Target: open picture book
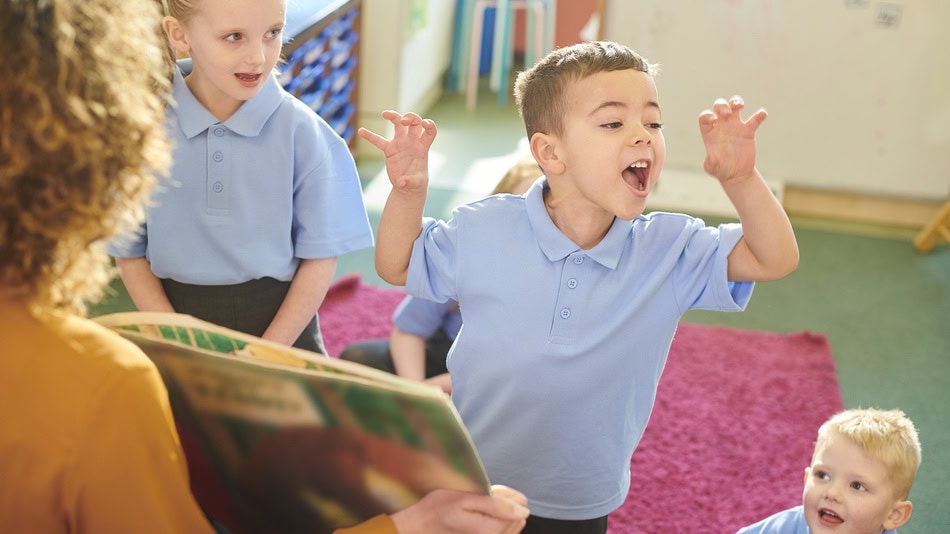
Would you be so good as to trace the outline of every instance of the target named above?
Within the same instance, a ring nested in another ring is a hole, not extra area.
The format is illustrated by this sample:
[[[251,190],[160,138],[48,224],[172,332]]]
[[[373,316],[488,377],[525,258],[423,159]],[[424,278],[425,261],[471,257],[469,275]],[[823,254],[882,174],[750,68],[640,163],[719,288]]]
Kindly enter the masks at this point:
[[[207,515],[222,528],[235,534],[255,532],[326,532],[407,507],[435,488],[445,488],[488,493],[489,481],[469,435],[449,397],[439,389],[350,362],[284,346],[179,314],[131,312],[99,316],[95,320],[138,345],[157,366],[168,390],[172,410],[189,468],[193,493]]]

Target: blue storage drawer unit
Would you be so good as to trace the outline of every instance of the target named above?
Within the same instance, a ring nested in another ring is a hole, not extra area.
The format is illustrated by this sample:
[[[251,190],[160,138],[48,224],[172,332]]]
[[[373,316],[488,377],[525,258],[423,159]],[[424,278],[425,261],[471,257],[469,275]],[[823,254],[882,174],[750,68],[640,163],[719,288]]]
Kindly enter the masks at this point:
[[[360,0],[295,0],[288,3],[287,21],[283,51],[284,62],[278,66],[280,83],[290,92],[319,114],[352,146],[355,140],[358,60],[359,40]]]

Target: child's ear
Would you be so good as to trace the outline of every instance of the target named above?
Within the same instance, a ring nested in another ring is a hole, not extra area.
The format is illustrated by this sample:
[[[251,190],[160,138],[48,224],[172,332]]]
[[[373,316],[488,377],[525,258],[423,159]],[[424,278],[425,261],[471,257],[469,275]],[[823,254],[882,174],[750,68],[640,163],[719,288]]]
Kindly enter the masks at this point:
[[[555,175],[562,174],[565,169],[565,162],[557,155],[557,138],[544,133],[536,132],[531,138],[529,143],[532,154],[538,164],[544,171],[545,175]]]
[[[887,518],[883,524],[884,530],[895,530],[905,524],[910,519],[912,512],[913,504],[909,501],[898,501],[894,506]]]
[[[170,16],[166,16],[162,22],[163,29],[171,45],[181,54],[185,54],[189,52],[190,48],[183,26],[177,18]]]
[[[803,482],[807,484],[809,476],[810,476],[811,467],[809,466],[804,469],[804,473]]]

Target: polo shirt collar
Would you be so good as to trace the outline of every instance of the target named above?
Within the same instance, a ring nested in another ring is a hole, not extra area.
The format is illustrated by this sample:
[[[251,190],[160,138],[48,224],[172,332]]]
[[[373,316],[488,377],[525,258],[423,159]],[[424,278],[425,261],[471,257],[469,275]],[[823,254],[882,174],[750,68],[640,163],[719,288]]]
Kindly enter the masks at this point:
[[[176,112],[178,124],[186,138],[192,138],[207,130],[211,126],[221,122],[194,97],[183,78],[192,72],[192,59],[180,59],[178,63],[178,68],[174,69],[173,89],[171,106]],[[256,137],[262,130],[268,119],[278,108],[282,99],[282,93],[275,76],[267,76],[258,95],[242,104],[238,110],[222,124],[233,132],[246,137]]]
[[[553,262],[562,260],[574,253],[581,251],[580,247],[564,235],[553,223],[544,205],[544,193],[550,189],[545,177],[534,183],[525,194],[528,219],[534,230],[540,247],[548,259]],[[593,260],[610,269],[617,269],[632,228],[631,222],[615,218],[607,234],[596,246],[583,252]]]

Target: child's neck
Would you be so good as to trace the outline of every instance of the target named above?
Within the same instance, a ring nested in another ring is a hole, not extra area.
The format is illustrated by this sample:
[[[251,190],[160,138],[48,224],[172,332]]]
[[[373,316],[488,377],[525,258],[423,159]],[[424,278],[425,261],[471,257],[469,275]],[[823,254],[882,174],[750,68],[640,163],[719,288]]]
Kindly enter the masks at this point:
[[[555,196],[549,189],[544,196],[544,202],[546,210],[553,223],[562,233],[583,250],[588,250],[599,244],[612,226],[614,219],[614,215],[602,209],[582,205],[570,195]]]
[[[222,123],[228,120],[240,107],[245,102],[229,98],[219,92],[207,87],[201,83],[201,78],[194,76],[194,71],[184,78],[185,83],[195,98],[214,116]]]

